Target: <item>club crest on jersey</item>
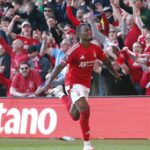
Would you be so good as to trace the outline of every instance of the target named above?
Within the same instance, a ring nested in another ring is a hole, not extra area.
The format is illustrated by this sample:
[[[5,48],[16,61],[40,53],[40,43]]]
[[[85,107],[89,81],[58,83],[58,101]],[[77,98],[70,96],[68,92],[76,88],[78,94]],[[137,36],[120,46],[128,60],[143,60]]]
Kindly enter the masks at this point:
[[[28,84],[28,86],[31,90],[34,86],[34,84],[31,80]]]

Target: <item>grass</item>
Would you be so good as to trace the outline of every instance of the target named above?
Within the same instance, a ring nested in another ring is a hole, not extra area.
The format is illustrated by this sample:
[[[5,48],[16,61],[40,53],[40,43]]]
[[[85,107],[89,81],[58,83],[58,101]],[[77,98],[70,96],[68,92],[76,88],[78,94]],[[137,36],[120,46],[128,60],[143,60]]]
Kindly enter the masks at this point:
[[[70,141],[66,141],[55,139],[17,139],[1,138],[0,141],[0,150],[82,150],[83,148],[83,144],[81,140]],[[149,150],[150,148],[150,140],[129,140],[123,139],[125,140],[110,139],[106,139],[102,140],[102,139],[100,140],[92,140],[92,142],[96,150]]]

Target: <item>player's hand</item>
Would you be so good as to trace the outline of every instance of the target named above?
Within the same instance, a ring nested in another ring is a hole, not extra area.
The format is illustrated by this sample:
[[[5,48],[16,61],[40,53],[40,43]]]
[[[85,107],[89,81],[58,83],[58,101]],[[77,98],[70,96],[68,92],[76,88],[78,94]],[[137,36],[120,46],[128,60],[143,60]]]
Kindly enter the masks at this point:
[[[122,81],[122,78],[120,78],[124,75],[123,74],[116,72],[114,75],[114,76],[117,80]]]

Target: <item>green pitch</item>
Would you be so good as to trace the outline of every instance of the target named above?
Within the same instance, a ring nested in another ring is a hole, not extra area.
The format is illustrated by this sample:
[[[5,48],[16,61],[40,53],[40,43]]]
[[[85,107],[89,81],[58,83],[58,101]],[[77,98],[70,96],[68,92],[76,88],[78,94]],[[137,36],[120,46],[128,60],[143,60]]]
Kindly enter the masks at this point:
[[[0,150],[81,150],[83,149],[83,145],[81,140],[69,141],[64,141],[56,139],[16,139],[0,138]],[[111,140],[105,139],[107,140],[92,140],[92,142],[96,150],[150,150],[150,140]]]

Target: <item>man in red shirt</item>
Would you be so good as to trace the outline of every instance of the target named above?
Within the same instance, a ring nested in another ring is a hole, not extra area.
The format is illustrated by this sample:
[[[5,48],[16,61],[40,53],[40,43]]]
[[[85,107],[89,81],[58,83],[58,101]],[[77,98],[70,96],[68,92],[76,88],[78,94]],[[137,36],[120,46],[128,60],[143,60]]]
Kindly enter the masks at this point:
[[[40,85],[41,85],[42,81],[42,80],[39,74],[35,71],[30,69],[29,67],[30,67],[28,63],[24,62],[26,63],[22,63],[19,68],[19,73],[15,75],[12,81],[12,84],[10,88],[10,92],[11,96],[20,97],[25,97],[35,92]]]
[[[60,64],[53,70],[51,75],[44,86],[35,92],[35,96],[39,95],[40,93],[48,88],[51,83],[56,77],[61,70],[67,65],[68,65],[68,73],[67,71],[66,76],[65,83],[66,87],[65,87],[68,94],[68,96],[64,95],[61,96],[61,100],[66,107],[66,108],[68,112],[71,116],[73,120],[79,120],[81,129],[83,134],[84,146],[83,150],[94,150],[93,146],[91,145],[90,138],[90,130],[89,123],[90,109],[89,105],[87,101],[88,95],[90,90],[91,78],[93,70],[93,66],[97,58],[104,62],[107,67],[109,68],[116,78],[120,79],[120,76],[116,73],[111,64],[104,53],[101,48],[90,42],[92,39],[92,32],[90,26],[87,24],[82,24],[77,27],[77,36],[79,37],[80,41],[70,48],[67,52],[65,56],[62,60]]]
[[[23,48],[27,50],[30,45],[37,45],[41,42],[39,41],[40,37],[40,33],[39,35],[39,38],[36,37],[34,37],[34,33],[32,37],[32,33],[36,32],[36,30],[33,31],[32,28],[31,24],[27,21],[22,22],[21,27],[21,32],[20,34],[16,34],[12,32],[13,27],[15,22],[19,20],[20,20],[20,16],[16,15],[12,20],[10,24],[9,23],[8,32],[10,35],[14,40],[17,39],[22,40],[24,45],[24,47]]]

